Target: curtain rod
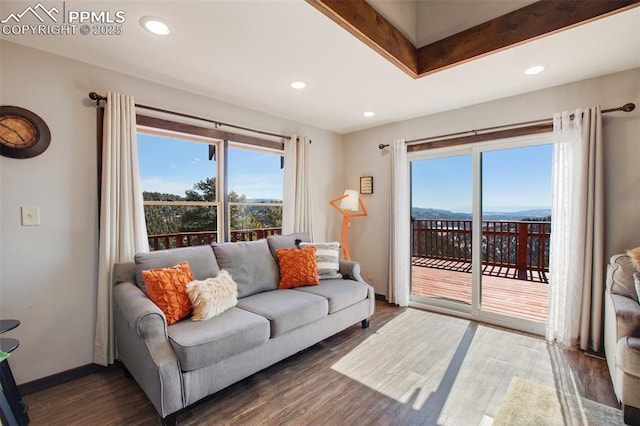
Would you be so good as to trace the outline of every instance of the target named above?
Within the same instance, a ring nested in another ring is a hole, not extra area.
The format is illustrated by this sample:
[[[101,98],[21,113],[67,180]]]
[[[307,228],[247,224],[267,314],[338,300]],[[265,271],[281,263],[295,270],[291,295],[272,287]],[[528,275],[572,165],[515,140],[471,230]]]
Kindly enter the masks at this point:
[[[553,118],[549,119],[544,119],[525,122],[490,127],[474,130],[453,133],[429,137],[409,140],[404,143],[409,144],[433,140],[437,140],[471,134],[476,135],[480,132],[484,132],[502,129],[508,129],[538,124],[544,124],[553,122]],[[630,112],[634,110],[636,106],[634,103],[627,103],[624,105],[619,107],[606,109],[601,111],[603,113],[608,113],[621,111],[626,112]],[[389,146],[389,144],[379,144],[378,147],[381,150]],[[573,113],[570,117],[573,118]]]
[[[224,126],[247,131],[259,134],[282,138],[284,139],[291,140],[290,136],[283,135],[259,130],[249,128],[231,124],[213,120],[201,117],[183,113],[172,111],[150,106],[135,103],[135,107],[139,108],[159,112],[206,122],[214,124],[215,127]],[[95,92],[89,92],[89,98],[99,104],[100,101],[106,101],[107,97],[100,95]]]

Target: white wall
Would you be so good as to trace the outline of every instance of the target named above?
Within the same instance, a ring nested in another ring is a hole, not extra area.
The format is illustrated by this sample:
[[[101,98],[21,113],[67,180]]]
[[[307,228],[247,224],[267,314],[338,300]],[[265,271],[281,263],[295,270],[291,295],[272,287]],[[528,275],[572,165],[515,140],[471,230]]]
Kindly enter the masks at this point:
[[[640,245],[640,84],[640,68],[624,72],[476,105],[453,111],[418,118],[345,135],[344,153],[345,163],[345,185],[356,187],[360,176],[373,175],[375,193],[363,197],[369,211],[369,217],[353,221],[350,233],[350,245],[353,258],[360,261],[365,276],[371,273],[377,293],[386,295],[388,282],[389,210],[389,160],[388,149],[380,151],[377,146],[397,138],[413,139],[518,122],[548,118],[558,111],[569,110],[599,104],[602,108],[616,107],[628,102],[635,102],[639,109],[631,113],[618,113],[603,115],[603,129],[605,142],[606,232],[605,253],[606,257]]]
[[[131,94],[140,103],[213,118],[222,121],[278,133],[296,133],[308,136],[313,142],[311,147],[315,221],[315,238],[320,241],[338,238],[339,225],[325,203],[343,190],[342,136],[223,102],[163,86],[147,81],[7,42],[0,41],[0,104],[18,106],[32,111],[44,119],[52,133],[51,145],[47,151],[38,157],[20,160],[0,157],[0,318],[17,318],[22,326],[6,335],[20,339],[20,346],[10,358],[16,381],[20,384],[93,362],[93,351],[97,249],[97,211],[96,124],[95,110],[86,98],[91,90],[105,95],[108,90]],[[20,223],[20,206],[40,206],[41,227],[22,227]]]

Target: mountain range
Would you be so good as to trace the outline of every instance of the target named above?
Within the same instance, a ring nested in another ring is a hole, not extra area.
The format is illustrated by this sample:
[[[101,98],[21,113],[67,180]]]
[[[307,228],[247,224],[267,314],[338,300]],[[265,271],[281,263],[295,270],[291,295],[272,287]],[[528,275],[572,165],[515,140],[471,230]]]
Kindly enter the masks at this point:
[[[509,212],[491,212],[489,211],[483,212],[483,220],[521,220],[526,219],[549,220],[551,215],[551,209],[530,209],[528,210]],[[412,217],[416,219],[438,219],[461,220],[471,220],[473,216],[469,213],[458,213],[447,210],[426,208],[414,207],[412,210]]]

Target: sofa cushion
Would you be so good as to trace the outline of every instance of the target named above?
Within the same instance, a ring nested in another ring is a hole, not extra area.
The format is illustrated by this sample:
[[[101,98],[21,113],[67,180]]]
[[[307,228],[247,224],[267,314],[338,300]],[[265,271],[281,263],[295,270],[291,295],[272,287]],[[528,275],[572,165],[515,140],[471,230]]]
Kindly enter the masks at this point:
[[[269,321],[262,317],[247,311],[236,308],[231,308],[223,313],[208,320],[196,322],[188,319],[175,323],[167,328],[170,343],[180,361],[182,371],[188,371],[197,369],[225,359],[260,345],[269,340],[270,330]]]
[[[329,314],[336,312],[362,301],[368,297],[368,286],[360,282],[346,279],[332,279],[328,280],[321,280],[319,286],[307,287],[300,287],[293,290],[325,297],[328,301],[328,310]]]
[[[271,338],[276,337],[294,329],[317,320],[327,315],[328,311],[328,303],[326,298],[293,290],[285,289],[271,291],[253,295],[239,300],[237,307],[262,316],[270,321],[271,329]]]
[[[219,267],[228,271],[238,287],[238,298],[244,297],[261,292],[271,290],[277,289],[279,280],[278,268],[273,258],[270,253],[267,242],[264,238],[260,240],[247,242],[234,242],[214,244],[213,248]]]
[[[219,272],[219,268],[214,255],[213,251],[209,245],[200,246],[171,249],[155,251],[147,253],[140,253],[135,255],[136,275],[136,283],[141,290],[147,294],[142,275],[142,271],[151,269],[171,267],[184,261],[188,261],[192,272],[195,279],[200,280],[216,276]]]
[[[310,236],[306,233],[293,233],[295,234],[281,235],[272,235],[267,237],[268,246],[275,261],[278,262],[277,249],[287,249],[296,247],[296,241],[299,240],[302,242],[310,242]]]

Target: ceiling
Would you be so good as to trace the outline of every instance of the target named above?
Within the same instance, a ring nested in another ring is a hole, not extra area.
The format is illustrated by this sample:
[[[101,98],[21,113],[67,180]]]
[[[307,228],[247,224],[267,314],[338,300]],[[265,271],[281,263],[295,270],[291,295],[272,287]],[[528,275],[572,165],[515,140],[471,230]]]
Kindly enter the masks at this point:
[[[54,37],[1,35],[4,39],[81,61],[340,133],[347,133],[406,119],[435,113],[629,69],[640,67],[640,8],[635,8],[422,77],[414,80],[303,0],[237,0],[230,1],[109,1],[109,10],[125,10],[126,16],[123,34],[116,36],[86,36]],[[372,5],[417,45],[460,31],[461,27],[480,23],[501,7],[527,4],[531,1],[424,1],[370,0]],[[155,36],[142,29],[137,21],[147,14],[164,18],[173,28],[168,37]],[[0,17],[23,10],[25,3],[6,2],[0,4]],[[522,74],[528,66],[541,63],[548,66],[546,71],[533,77]],[[307,88],[297,91],[288,86],[294,80],[307,81]],[[376,111],[375,117],[365,118],[360,114],[366,110]],[[461,3],[466,3],[464,18],[459,20]],[[67,8],[83,3],[66,1]],[[153,105],[172,109],[171,100],[164,105]],[[430,19],[432,23],[425,28],[420,25]]]
[[[398,29],[418,48],[463,31],[474,26],[536,2],[536,0],[417,0],[368,0],[369,4],[394,25]]]

